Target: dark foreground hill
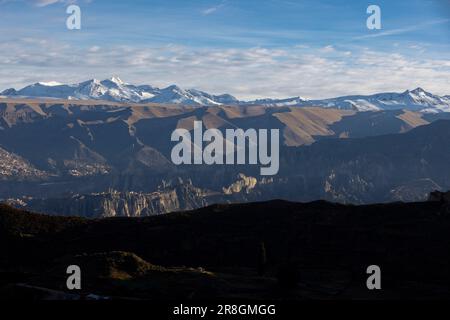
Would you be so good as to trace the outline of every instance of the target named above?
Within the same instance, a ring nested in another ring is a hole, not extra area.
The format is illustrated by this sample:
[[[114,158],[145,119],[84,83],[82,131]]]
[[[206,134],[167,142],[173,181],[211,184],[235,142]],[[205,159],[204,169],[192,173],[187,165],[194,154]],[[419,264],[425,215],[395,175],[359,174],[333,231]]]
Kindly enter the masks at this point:
[[[96,220],[38,215],[21,211],[5,206],[0,207],[0,298],[74,299],[91,294],[117,298],[190,299],[248,298],[253,299],[345,299],[450,298],[450,233],[450,205],[443,200],[434,202],[385,204],[362,206],[348,206],[320,201],[306,204],[277,201],[250,204],[216,205],[193,211],[143,218],[115,218]],[[82,292],[69,292],[66,288],[66,267],[74,264],[80,266],[82,271]],[[366,287],[368,265],[381,266],[382,291],[369,291]]]

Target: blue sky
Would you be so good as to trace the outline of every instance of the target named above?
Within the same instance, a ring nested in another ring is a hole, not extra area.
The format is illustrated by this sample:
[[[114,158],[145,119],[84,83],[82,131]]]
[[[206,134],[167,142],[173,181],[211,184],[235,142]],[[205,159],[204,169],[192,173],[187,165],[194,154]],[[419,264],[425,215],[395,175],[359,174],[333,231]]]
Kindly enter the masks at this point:
[[[318,1],[308,0],[204,0],[196,1],[164,0],[140,0],[118,1],[94,0],[64,1],[52,0],[0,0],[0,88],[17,87],[39,81],[77,82],[91,78],[106,78],[116,74],[128,82],[165,86],[174,83],[187,88],[193,87],[216,93],[231,93],[241,98],[282,97],[301,95],[310,98],[321,98],[349,94],[362,94],[383,91],[401,91],[419,86],[439,94],[450,94],[450,0],[345,1],[337,0]],[[79,4],[82,14],[82,29],[74,31],[65,28],[66,8],[71,3]],[[371,3],[381,7],[382,30],[368,30],[366,26],[367,8]]]

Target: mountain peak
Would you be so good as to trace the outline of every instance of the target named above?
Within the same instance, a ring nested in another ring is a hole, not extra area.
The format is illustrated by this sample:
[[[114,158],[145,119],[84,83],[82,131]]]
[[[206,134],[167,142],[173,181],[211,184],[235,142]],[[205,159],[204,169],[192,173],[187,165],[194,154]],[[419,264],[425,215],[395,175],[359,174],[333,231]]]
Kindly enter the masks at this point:
[[[119,84],[126,84],[117,76],[112,76],[109,80],[114,83]]]
[[[169,86],[165,89],[169,90],[178,91],[182,91],[182,89],[178,86],[174,84]]]
[[[96,84],[100,84],[100,80],[99,80],[95,78],[91,79],[90,79],[86,81],[80,83],[77,85],[84,85],[93,83]]]
[[[422,88],[421,87],[417,87],[417,88],[411,91],[411,93],[419,94],[423,93],[427,93],[427,91],[426,91]]]
[[[54,86],[59,86],[64,84],[54,81],[49,81],[47,82],[41,82],[35,83],[38,85],[47,86],[51,87]]]

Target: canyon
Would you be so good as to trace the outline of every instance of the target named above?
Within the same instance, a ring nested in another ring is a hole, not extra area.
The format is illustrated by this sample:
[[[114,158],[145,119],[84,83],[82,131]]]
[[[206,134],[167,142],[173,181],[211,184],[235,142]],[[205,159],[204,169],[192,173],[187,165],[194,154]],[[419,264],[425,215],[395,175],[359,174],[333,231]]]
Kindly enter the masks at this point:
[[[421,201],[426,199],[429,192],[449,189],[449,113],[435,114],[401,110],[359,112],[329,108],[310,107],[218,106],[206,107],[157,104],[135,104],[100,101],[71,101],[6,99],[0,101],[0,199],[16,206],[38,211],[80,215],[90,217],[119,216],[144,216],[196,208],[215,203],[228,203],[282,199],[296,201],[310,201],[321,199],[336,202],[358,204],[395,201]],[[216,128],[224,137],[227,129],[280,130],[279,171],[276,176],[262,176],[257,167],[245,164],[223,165],[174,165],[171,160],[171,134],[175,129],[193,130],[195,121],[201,121],[205,128]]]

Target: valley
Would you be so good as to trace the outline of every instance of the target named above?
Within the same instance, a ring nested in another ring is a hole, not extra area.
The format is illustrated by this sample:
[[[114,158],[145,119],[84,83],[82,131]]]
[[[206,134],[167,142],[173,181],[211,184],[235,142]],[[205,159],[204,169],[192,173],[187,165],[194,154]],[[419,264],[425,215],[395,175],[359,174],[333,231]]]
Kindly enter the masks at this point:
[[[330,108],[310,107],[219,106],[209,107],[195,107],[171,105],[121,104],[93,101],[6,100],[0,101],[0,144],[1,150],[0,199],[9,203],[41,212],[56,212],[89,216],[135,216],[159,214],[177,210],[192,209],[215,203],[226,203],[282,199],[296,201],[311,201],[319,199],[356,204],[396,201],[422,201],[430,191],[450,189],[447,166],[448,160],[449,113],[430,114],[404,110],[358,112]],[[246,164],[226,165],[173,165],[170,152],[175,144],[169,140],[174,129],[193,130],[195,121],[202,121],[205,128],[216,128],[224,135],[229,128],[256,129],[277,129],[280,133],[279,173],[272,177],[261,176],[258,169]],[[143,195],[145,206],[138,200],[131,200],[130,208],[121,210],[136,194]],[[111,200],[108,195],[101,201],[96,200],[108,194],[110,189],[118,194]]]

